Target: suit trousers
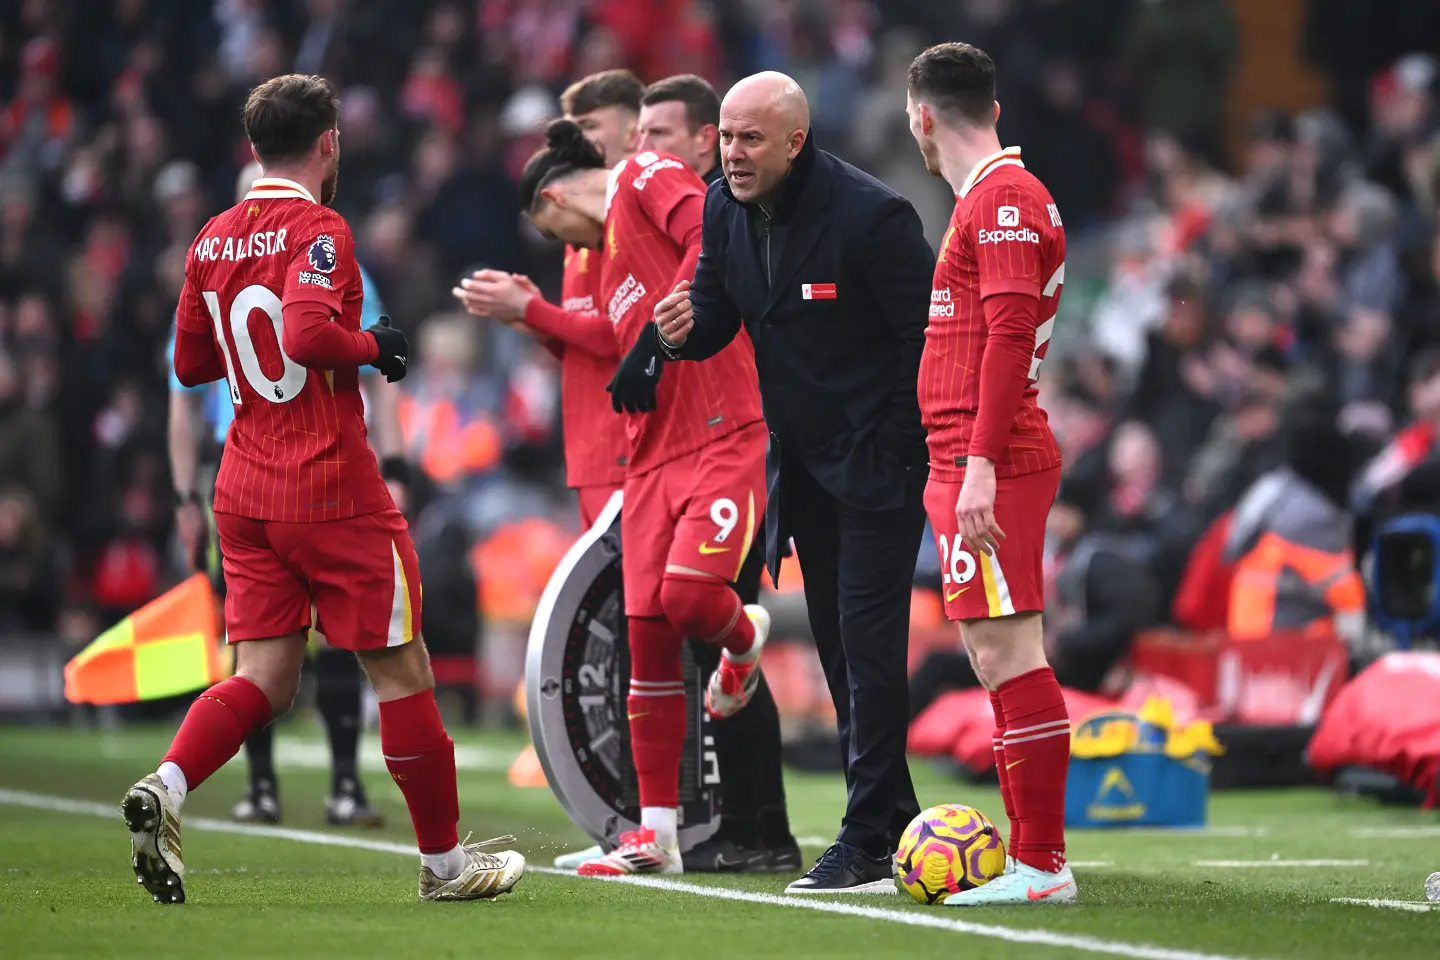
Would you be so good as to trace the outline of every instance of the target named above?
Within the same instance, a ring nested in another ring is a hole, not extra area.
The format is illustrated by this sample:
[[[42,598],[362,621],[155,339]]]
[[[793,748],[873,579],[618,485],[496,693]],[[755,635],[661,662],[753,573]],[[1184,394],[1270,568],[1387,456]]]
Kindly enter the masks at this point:
[[[923,494],[929,467],[922,463],[907,469],[904,505],[892,510],[862,510],[843,503],[817,483],[803,465],[787,460],[782,466],[783,514],[801,565],[808,615],[836,712],[847,783],[847,806],[838,839],[877,857],[892,856],[902,832],[919,810],[905,755],[909,722],[907,656],[912,582],[925,521]]]

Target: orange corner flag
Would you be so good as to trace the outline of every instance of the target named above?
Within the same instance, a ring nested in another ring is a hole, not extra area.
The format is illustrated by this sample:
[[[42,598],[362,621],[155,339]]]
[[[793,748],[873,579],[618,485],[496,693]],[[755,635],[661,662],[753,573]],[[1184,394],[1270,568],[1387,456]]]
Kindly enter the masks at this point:
[[[64,667],[65,697],[69,702],[102,705],[158,699],[202,689],[223,679],[212,592],[207,576],[198,572],[141,608],[97,638]]]

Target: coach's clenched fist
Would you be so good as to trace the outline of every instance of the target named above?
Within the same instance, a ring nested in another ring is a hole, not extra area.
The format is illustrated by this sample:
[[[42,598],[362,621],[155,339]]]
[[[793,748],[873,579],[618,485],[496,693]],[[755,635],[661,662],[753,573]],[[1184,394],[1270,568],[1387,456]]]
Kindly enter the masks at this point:
[[[676,286],[673,292],[659,301],[654,309],[654,317],[661,336],[666,345],[676,349],[684,344],[694,324],[694,314],[689,292],[691,285],[690,281],[681,281]]]

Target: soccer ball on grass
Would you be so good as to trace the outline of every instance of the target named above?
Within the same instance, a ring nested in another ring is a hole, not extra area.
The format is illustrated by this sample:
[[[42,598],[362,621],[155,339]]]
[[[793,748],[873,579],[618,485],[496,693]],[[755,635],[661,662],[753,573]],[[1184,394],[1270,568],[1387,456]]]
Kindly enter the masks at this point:
[[[957,804],[946,804],[927,809],[914,818],[903,833],[897,852],[896,863],[897,883],[921,904],[934,904],[953,894],[977,887],[1002,874],[1005,868],[1005,849],[997,828],[982,812],[968,806]]]

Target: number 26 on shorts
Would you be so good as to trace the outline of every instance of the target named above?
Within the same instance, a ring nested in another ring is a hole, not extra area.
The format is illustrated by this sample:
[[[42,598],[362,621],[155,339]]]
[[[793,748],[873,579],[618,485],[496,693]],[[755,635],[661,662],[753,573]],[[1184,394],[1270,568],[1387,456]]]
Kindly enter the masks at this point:
[[[946,601],[952,602],[970,587],[966,585],[973,579],[977,571],[977,564],[973,555],[963,547],[958,536],[952,546],[948,537],[942,534],[938,538],[938,544],[941,557],[942,575]]]

